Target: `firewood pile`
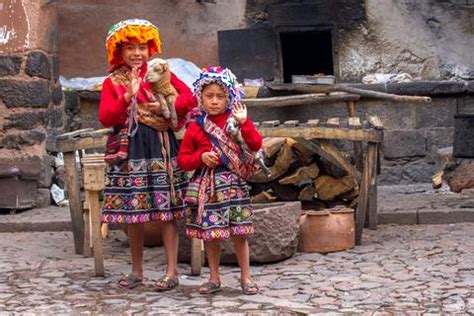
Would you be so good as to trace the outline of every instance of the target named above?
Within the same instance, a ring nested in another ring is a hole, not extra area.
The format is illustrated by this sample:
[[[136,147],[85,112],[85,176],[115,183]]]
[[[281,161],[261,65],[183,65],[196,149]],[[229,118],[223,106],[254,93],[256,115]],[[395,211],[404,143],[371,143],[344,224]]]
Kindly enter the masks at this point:
[[[269,176],[261,170],[257,171],[249,181],[251,187],[252,203],[267,203],[279,201],[301,201],[304,209],[314,209],[327,208],[342,205],[353,208],[357,205],[357,198],[359,194],[360,173],[350,161],[349,155],[340,151],[328,140],[319,139],[310,140],[302,138],[268,137],[263,140],[263,151],[265,155],[265,163],[271,171]]]

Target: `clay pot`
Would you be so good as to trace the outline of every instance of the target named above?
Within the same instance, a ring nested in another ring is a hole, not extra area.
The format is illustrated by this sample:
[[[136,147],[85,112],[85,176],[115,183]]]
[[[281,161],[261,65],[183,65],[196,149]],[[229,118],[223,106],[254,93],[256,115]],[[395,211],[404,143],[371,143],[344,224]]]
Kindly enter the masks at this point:
[[[146,222],[148,223],[144,223],[144,229],[145,233],[144,240],[144,246],[150,247],[161,246],[163,245],[162,237],[161,222]],[[122,229],[128,236],[127,226],[128,225],[122,225]]]
[[[354,210],[349,208],[341,208],[337,209],[328,209],[321,211],[308,211],[300,217],[300,234],[298,248],[299,252],[315,252],[326,253],[346,250],[354,247],[355,241],[355,233]]]

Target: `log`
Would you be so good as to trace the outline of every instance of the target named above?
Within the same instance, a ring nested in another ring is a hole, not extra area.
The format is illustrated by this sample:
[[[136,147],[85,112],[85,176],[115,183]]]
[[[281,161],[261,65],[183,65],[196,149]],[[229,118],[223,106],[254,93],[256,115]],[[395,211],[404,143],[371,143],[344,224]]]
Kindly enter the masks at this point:
[[[297,201],[300,193],[298,187],[291,185],[281,185],[277,183],[273,185],[272,184],[272,189],[276,197],[281,201]]]
[[[321,200],[326,201],[334,200],[335,197],[341,194],[348,192],[357,186],[357,184],[355,180],[352,176],[348,176],[337,178],[326,175],[323,175],[314,180],[314,186],[317,193],[317,198]]]
[[[398,95],[387,93],[368,90],[336,84],[334,85],[317,85],[285,84],[283,85],[271,84],[267,86],[272,90],[283,91],[291,91],[310,94],[323,93],[329,93],[338,91],[345,92],[369,98],[388,100],[396,102],[405,103],[431,103],[431,98],[429,97],[418,96]]]
[[[306,166],[312,163],[315,155],[318,153],[313,150],[305,146],[298,141],[298,139],[288,138],[287,141],[291,146],[298,160],[301,165]]]
[[[263,203],[270,203],[274,202],[277,198],[275,195],[268,191],[263,191],[256,195],[251,198],[251,202],[252,204]]]
[[[319,169],[315,162],[309,166],[304,166],[297,169],[294,173],[279,180],[279,183],[284,185],[287,184],[299,184],[303,182],[307,181],[311,179],[315,179],[319,174]]]
[[[263,142],[262,147],[265,154],[265,157],[269,159],[275,155],[281,148],[285,143],[288,140],[284,137],[267,137],[263,139]]]
[[[290,145],[286,143],[282,147],[282,148],[279,152],[276,160],[274,164],[270,168],[271,172],[271,176],[267,177],[264,172],[260,170],[255,173],[250,180],[250,182],[262,183],[263,182],[269,182],[276,179],[280,177],[288,171],[293,162],[293,153]]]
[[[301,201],[312,201],[315,196],[316,192],[316,191],[315,187],[311,184],[312,185],[308,185],[301,190],[299,195],[298,198]]]

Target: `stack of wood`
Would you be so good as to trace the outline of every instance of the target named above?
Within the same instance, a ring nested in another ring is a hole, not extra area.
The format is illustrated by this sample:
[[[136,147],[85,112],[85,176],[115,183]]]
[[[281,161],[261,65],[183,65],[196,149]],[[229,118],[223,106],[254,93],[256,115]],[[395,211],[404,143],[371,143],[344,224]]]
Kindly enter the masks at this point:
[[[263,150],[266,156],[265,161],[272,173],[268,177],[261,169],[250,179],[252,203],[268,203],[278,201],[301,201],[304,209],[315,209],[333,207],[337,205],[344,205],[352,208],[356,206],[359,193],[360,173],[350,161],[350,157],[340,151],[327,140],[309,140],[302,138],[268,137],[263,140]]]

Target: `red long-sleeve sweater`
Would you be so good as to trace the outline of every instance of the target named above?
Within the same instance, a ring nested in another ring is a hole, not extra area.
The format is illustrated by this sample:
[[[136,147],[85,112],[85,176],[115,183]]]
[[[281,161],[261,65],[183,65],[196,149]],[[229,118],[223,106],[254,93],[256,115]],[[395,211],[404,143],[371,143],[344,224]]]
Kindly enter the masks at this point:
[[[205,132],[202,129],[196,122],[191,122],[188,126],[184,137],[181,144],[178,156],[178,166],[185,171],[191,171],[205,166],[201,160],[201,154],[211,150],[211,143]],[[247,144],[250,150],[257,151],[262,147],[262,137],[255,127],[253,123],[250,119],[248,119],[241,127],[241,131],[242,137]],[[230,113],[225,113],[215,116],[208,116],[208,119],[215,123],[219,128],[224,128],[227,119]]]
[[[130,104],[125,100],[124,95],[126,91],[126,87],[122,85],[114,85],[110,77],[109,77],[104,80],[100,99],[98,118],[102,125],[106,127],[111,127],[116,125],[125,123],[127,116],[127,109]],[[192,92],[185,83],[178,78],[174,73],[171,73],[171,84],[174,86],[178,93],[175,104],[176,111],[178,116],[178,127],[181,128],[186,123],[186,114],[197,105],[197,101]],[[147,70],[147,64],[145,63],[140,70],[139,75],[142,79],[139,90],[137,94],[137,103],[141,103],[150,102],[147,97],[144,90],[151,91],[151,84],[143,80]]]

